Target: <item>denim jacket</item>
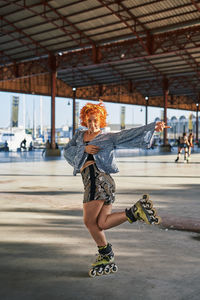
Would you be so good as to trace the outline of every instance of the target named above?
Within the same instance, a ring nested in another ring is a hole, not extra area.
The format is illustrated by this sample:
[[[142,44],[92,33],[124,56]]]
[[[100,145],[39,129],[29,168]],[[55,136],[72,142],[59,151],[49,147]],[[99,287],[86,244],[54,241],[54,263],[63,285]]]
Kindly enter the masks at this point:
[[[88,144],[99,146],[100,148],[99,152],[93,156],[96,164],[99,170],[108,174],[112,173],[116,173],[119,171],[115,162],[114,150],[122,148],[148,148],[151,146],[153,138],[156,123],[154,122],[142,127],[134,128],[120,131],[115,133],[111,132],[107,133],[100,133],[92,140]],[[86,160],[88,155],[85,151],[85,144],[83,138],[85,130],[78,130],[73,137],[64,148],[64,156],[67,161],[74,169],[73,175],[79,173]]]

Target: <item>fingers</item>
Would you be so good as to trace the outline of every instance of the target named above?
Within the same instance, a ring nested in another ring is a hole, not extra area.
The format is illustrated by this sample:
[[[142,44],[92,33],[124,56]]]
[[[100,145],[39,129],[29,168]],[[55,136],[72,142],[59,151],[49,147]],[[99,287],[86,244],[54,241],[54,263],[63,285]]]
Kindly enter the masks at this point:
[[[162,131],[163,131],[164,128],[171,128],[171,126],[169,126],[165,125],[165,122],[160,121],[162,122],[157,122],[155,130],[159,132]]]
[[[101,149],[99,147],[95,146],[93,146],[90,151],[91,154],[95,154],[99,152],[98,151]]]
[[[98,152],[100,149],[100,147],[93,145],[89,145],[85,147],[86,150],[85,151],[90,154],[94,154],[98,153]]]

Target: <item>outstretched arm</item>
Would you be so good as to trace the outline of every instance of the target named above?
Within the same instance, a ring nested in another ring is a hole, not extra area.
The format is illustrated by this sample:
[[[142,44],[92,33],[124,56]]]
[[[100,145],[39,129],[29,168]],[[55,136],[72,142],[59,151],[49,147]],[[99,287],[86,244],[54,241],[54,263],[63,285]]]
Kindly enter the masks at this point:
[[[155,131],[158,132],[162,132],[164,128],[172,128],[170,126],[166,126],[164,122],[162,121],[158,122],[157,122],[155,126]]]
[[[144,126],[125,130],[115,133],[110,133],[111,138],[114,146],[117,148],[147,148],[151,146],[153,136],[155,129],[156,124],[155,122]]]

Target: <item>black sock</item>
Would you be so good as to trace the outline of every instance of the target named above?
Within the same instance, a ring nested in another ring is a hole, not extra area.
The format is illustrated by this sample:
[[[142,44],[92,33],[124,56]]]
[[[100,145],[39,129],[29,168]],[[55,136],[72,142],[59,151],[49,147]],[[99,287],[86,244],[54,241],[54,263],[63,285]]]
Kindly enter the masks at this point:
[[[137,220],[134,216],[131,209],[132,208],[128,209],[126,208],[125,212],[128,219],[129,219],[133,222],[136,222]]]
[[[100,250],[98,250],[100,254],[105,255],[110,253],[111,251],[112,253],[112,245],[108,243],[106,246],[100,247],[99,245],[98,249]]]

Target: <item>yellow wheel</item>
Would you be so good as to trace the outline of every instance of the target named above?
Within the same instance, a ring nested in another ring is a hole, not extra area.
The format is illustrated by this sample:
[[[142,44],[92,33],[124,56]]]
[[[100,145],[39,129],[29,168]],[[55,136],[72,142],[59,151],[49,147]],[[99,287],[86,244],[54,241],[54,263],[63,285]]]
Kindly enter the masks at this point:
[[[94,269],[90,269],[88,274],[89,274],[90,277],[94,278],[96,275],[96,270]]]
[[[114,273],[116,273],[118,270],[118,268],[116,264],[115,263],[112,267],[111,271]]]
[[[109,265],[107,266],[106,266],[104,270],[104,274],[107,275],[111,273],[111,269]]]
[[[148,209],[152,209],[153,207],[153,202],[150,200],[148,200],[146,204],[146,206]]]
[[[150,215],[157,216],[157,210],[154,208],[152,208],[149,212]]]
[[[159,225],[162,221],[161,217],[160,216],[156,216],[155,219],[154,223],[155,225]]]
[[[97,270],[96,274],[99,276],[103,275],[103,268],[99,268],[101,269]]]
[[[150,194],[143,194],[143,199],[147,201],[149,201],[150,196],[148,195]]]

